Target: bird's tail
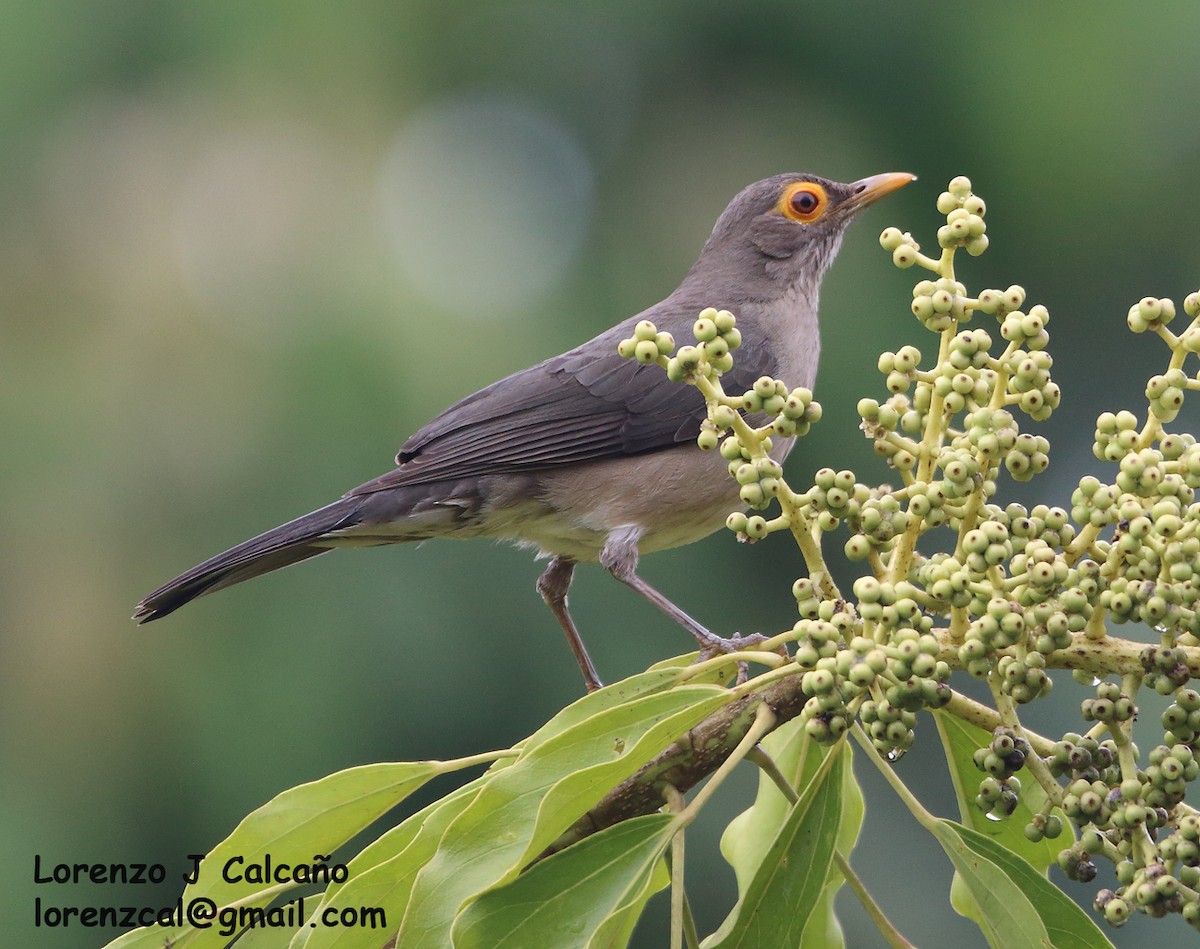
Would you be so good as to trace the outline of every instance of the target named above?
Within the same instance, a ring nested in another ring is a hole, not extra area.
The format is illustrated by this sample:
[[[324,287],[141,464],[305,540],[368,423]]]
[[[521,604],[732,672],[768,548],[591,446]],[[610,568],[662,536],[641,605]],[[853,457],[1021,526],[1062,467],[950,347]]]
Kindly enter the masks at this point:
[[[331,532],[351,527],[357,523],[362,502],[360,497],[350,496],[263,533],[205,561],[168,582],[144,598],[137,607],[133,617],[142,624],[162,617],[200,596],[327,552],[333,547],[315,542]]]

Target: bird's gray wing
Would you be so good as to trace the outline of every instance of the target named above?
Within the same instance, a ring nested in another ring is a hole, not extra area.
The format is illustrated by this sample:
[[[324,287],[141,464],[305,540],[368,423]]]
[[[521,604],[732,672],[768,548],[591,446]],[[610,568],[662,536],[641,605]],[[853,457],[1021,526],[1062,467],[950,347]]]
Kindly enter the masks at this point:
[[[702,396],[693,386],[668,380],[662,368],[625,359],[616,354],[617,343],[631,334],[637,316],[573,350],[505,378],[453,405],[408,439],[397,455],[398,468],[353,490],[350,494],[364,494],[401,486],[466,477],[533,471],[565,464],[653,452],[694,440],[707,413]],[[742,348],[735,353],[735,367],[722,378],[727,392],[742,393],[760,376],[773,373],[774,359],[766,346],[744,338]],[[679,340],[689,338],[694,316],[667,318],[650,310],[647,314]]]

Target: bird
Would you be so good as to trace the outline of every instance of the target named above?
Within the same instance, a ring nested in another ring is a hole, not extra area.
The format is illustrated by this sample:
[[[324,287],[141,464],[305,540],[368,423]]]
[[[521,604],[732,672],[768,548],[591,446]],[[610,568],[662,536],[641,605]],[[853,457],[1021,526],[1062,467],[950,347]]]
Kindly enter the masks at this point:
[[[708,407],[695,387],[671,381],[659,366],[621,357],[617,347],[643,319],[678,338],[689,335],[700,311],[713,307],[732,312],[743,342],[722,382],[727,392],[743,392],[762,376],[781,379],[790,387],[813,388],[819,355],[818,297],[823,277],[837,254],[847,227],[859,211],[916,178],[896,171],[843,184],[808,173],[782,173],[748,185],[731,199],[683,280],[666,298],[573,349],[503,378],[454,404],[412,435],[396,454],[395,467],[325,506],[244,541],[170,580],[138,602],[134,617],[140,624],[159,619],[201,596],[342,547],[477,537],[509,540],[550,561],[535,585],[568,640],[589,692],[602,685],[569,610],[567,595],[577,563],[598,563],[689,632],[705,654],[732,650],[745,640],[715,636],[637,574],[639,556],[691,543],[720,529],[731,511],[745,508],[724,458],[696,445]],[[771,456],[782,463],[795,438],[779,438]]]

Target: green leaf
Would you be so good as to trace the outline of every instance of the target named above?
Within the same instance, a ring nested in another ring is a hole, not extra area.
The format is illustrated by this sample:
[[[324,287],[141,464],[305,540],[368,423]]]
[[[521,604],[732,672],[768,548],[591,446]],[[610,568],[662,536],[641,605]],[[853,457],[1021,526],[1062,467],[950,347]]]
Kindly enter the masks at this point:
[[[649,878],[639,891],[631,891],[631,898],[606,919],[589,943],[588,949],[625,949],[628,945],[637,924],[650,898],[670,885],[670,873],[665,859],[661,859],[655,863]]]
[[[758,791],[754,804],[731,821],[721,839],[721,850],[737,876],[739,899],[743,898],[758,867],[782,828],[791,806],[770,776],[760,770]],[[808,737],[802,721],[798,717],[778,728],[760,743],[792,787],[802,793],[817,773],[827,751]],[[851,767],[851,749],[847,744],[839,753],[848,756],[842,771],[842,813],[836,848],[847,855],[853,850],[861,829],[865,808],[862,792]],[[834,900],[844,881],[840,872],[831,864],[829,877],[814,913],[813,923],[806,931],[805,945],[809,944],[809,935],[820,934],[813,944],[832,949],[843,945],[840,924],[836,918]],[[822,924],[816,917],[820,914],[827,920]]]
[[[550,843],[614,787],[714,710],[732,700],[732,692],[714,686],[684,686],[655,692],[598,712],[524,752],[515,763],[493,772],[474,801],[451,823],[436,853],[418,874],[400,926],[399,943],[407,948],[423,946],[446,947],[454,916],[471,897],[512,878]]]
[[[244,818],[231,834],[214,848],[202,862],[198,880],[185,889],[184,901],[203,896],[223,906],[271,885],[245,882],[230,882],[224,878],[223,868],[229,866],[239,875],[244,875],[247,867],[261,863],[268,854],[276,867],[285,862],[297,866],[313,862],[315,855],[328,855],[433,777],[450,769],[442,762],[371,764],[353,768],[286,790]]]
[[[244,876],[248,867],[262,863],[269,853],[273,867],[311,865],[317,855],[331,855],[334,850],[436,775],[474,762],[383,763],[356,767],[286,790],[245,817],[228,837],[220,843],[203,859],[196,882],[185,887],[183,898],[185,907],[207,899],[216,909],[234,903],[249,906],[267,906],[282,892],[298,884],[225,880],[225,867],[233,874]],[[220,935],[219,926],[198,929],[187,925],[170,927],[153,926],[131,932],[110,945],[110,949],[140,949],[170,941],[179,949],[199,949],[226,946],[229,937]],[[138,941],[144,932],[148,942]]]
[[[489,776],[485,775],[413,815],[368,846],[348,864],[349,878],[345,883],[330,885],[317,909],[318,913],[327,908],[338,910],[349,907],[377,907],[384,912],[391,931],[398,927],[418,873],[437,852],[447,828],[476,798]],[[291,949],[311,949],[334,946],[340,949],[378,949],[379,933],[363,928],[304,927],[291,943]]]
[[[673,669],[679,672],[690,670],[686,678],[681,678],[679,684],[710,684],[729,685],[736,675],[736,669],[732,663],[714,668],[706,672],[698,674],[692,668],[701,658],[698,650],[685,654],[661,660],[649,667],[648,672]]]
[[[990,944],[998,949],[1112,949],[1111,944],[1087,914],[1027,861],[989,836],[940,818],[934,825],[933,832],[973,897],[980,915],[981,927]]]
[[[326,902],[330,901],[343,888],[367,871],[406,853],[406,864],[412,863],[425,841],[432,837],[439,839],[451,820],[474,799],[489,777],[485,774],[437,799],[388,830],[366,846],[347,863],[348,879],[342,883],[332,882],[326,890]],[[392,873],[399,868],[392,863]]]
[[[829,921],[822,907],[822,895],[830,878],[833,855],[841,829],[843,778],[846,762],[843,746],[829,753],[795,805],[791,807],[777,834],[770,842],[740,900],[721,928],[704,942],[705,949],[748,949],[755,946],[764,949],[802,945],[811,926],[818,945]]]
[[[845,945],[843,930],[836,914],[835,899],[845,881],[839,869],[831,863],[828,879],[819,900],[813,911],[813,920],[804,932],[801,949],[842,949]],[[839,753],[845,757],[842,768],[841,811],[840,827],[835,844],[836,849],[844,855],[850,855],[858,841],[865,814],[865,802],[862,791],[853,770],[853,748],[847,742]],[[826,749],[821,749],[825,755],[830,752]]]
[[[654,871],[675,833],[676,821],[670,814],[653,814],[631,819],[607,828],[542,861],[507,884],[484,893],[460,914],[453,927],[453,945],[458,949],[522,949],[545,946],[566,949],[596,945],[613,946],[611,938],[600,938],[602,928],[614,934],[627,928],[627,913],[644,905],[643,897],[653,881]]]
[[[650,669],[587,694],[560,711],[548,722],[517,746],[524,753],[577,725],[607,710],[621,706],[646,696],[667,691],[682,684],[684,665],[681,661],[684,657],[678,657],[658,664]],[[513,759],[501,759],[491,770],[495,770],[513,763]],[[688,684],[713,684],[717,680],[707,676],[708,681],[689,682]]]
[[[744,892],[758,865],[777,834],[791,806],[770,776],[760,770],[757,795],[753,805],[733,819],[722,836],[720,845],[722,853],[735,871],[740,896]],[[769,734],[760,744],[798,795],[802,794],[817,772],[828,751],[807,737],[802,720],[795,718]],[[853,759],[849,756],[843,772],[844,791],[842,827],[838,845],[843,854],[851,852],[857,840],[864,814],[864,802],[861,790],[849,764]],[[848,745],[839,753],[851,756],[852,750]]]
[[[972,762],[975,750],[990,744],[993,735],[984,729],[943,711],[934,711],[934,716],[942,742],[959,806],[963,824],[997,841],[1043,872],[1056,862],[1058,852],[1074,843],[1073,825],[1060,808],[1053,811],[1062,821],[1065,833],[1055,840],[1045,839],[1035,843],[1025,837],[1024,828],[1044,806],[1047,800],[1046,793],[1037,781],[1023,775],[1020,800],[1014,813],[1003,821],[990,820],[974,803],[977,787],[983,775]]]

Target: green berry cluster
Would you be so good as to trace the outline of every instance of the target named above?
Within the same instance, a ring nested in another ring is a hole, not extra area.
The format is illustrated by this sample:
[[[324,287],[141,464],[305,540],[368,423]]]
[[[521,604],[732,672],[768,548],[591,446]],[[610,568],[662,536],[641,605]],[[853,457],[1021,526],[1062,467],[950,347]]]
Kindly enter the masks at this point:
[[[1187,785],[1200,776],[1200,760],[1196,760],[1194,748],[1185,744],[1176,744],[1171,746],[1160,745],[1151,750],[1145,770],[1139,773],[1139,780],[1142,785],[1139,797],[1148,807],[1170,809],[1183,802],[1186,796]]]
[[[823,599],[813,581],[804,577],[792,587],[801,618],[792,629],[796,645],[794,660],[803,671],[801,686],[809,697],[802,713],[808,735],[823,743],[835,741],[858,716],[878,751],[895,759],[913,743],[917,710],[943,707],[950,698],[950,666],[941,656],[941,645],[931,633],[932,623],[912,597],[913,589],[904,583],[898,589],[865,576],[854,583],[859,606],[857,612],[846,601]]]
[[[1110,924],[1118,926],[1127,921],[1135,910],[1153,917],[1161,917],[1169,913],[1180,913],[1193,928],[1200,929],[1200,815],[1188,813],[1178,819],[1173,828],[1156,846],[1156,858],[1143,864],[1129,859],[1117,863],[1116,873],[1119,886],[1117,890],[1103,889],[1096,896],[1094,905]],[[1108,835],[1093,834],[1096,852],[1113,847],[1115,840],[1117,852],[1129,851],[1128,841]],[[1181,764],[1174,754],[1159,748],[1150,757],[1174,762],[1179,770],[1198,769],[1187,751],[1188,766]],[[1152,832],[1163,826],[1165,810],[1160,807],[1149,811],[1145,825]]]
[[[1120,782],[1120,771],[1114,767],[1116,760],[1116,743],[1110,739],[1102,741],[1091,735],[1085,736],[1070,731],[1054,744],[1052,752],[1046,760],[1053,777],[1067,777],[1074,781],[1081,780],[1089,784],[1096,782]],[[1106,783],[1102,796],[1107,793],[1108,784]]]
[[[1102,682],[1097,687],[1097,697],[1083,700],[1081,704],[1081,715],[1085,722],[1123,723],[1131,720],[1136,712],[1132,699],[1121,691],[1120,684],[1109,682]]]
[[[946,224],[938,229],[937,240],[942,248],[962,247],[972,256],[979,256],[988,248],[988,239],[985,234],[986,226],[983,218],[986,212],[986,206],[983,199],[972,193],[971,182],[966,177],[960,176],[951,180],[946,191],[939,195],[937,202],[937,210],[946,216]]]
[[[936,281],[922,280],[913,287],[912,312],[925,327],[932,332],[940,333],[954,326],[966,318],[966,290],[962,283],[947,278],[940,278]]]
[[[1080,478],[1068,508],[998,502],[1004,480],[1027,481],[1049,467],[1048,439],[1021,427],[1047,419],[1062,402],[1048,349],[1050,313],[1016,285],[972,293],[954,272],[955,253],[986,250],[985,205],[965,178],[955,178],[939,199],[938,257],[925,256],[911,234],[889,227],[879,238],[898,268],[917,266],[930,273],[913,286],[911,312],[937,338],[932,361],[910,344],[877,359],[886,393],[857,403],[862,429],[901,484],[872,487],[850,469],[821,468],[805,492],[792,491],[771,451],[780,438],[805,434],[821,413],[810,392],[764,376],[745,393],[726,393],[720,384],[740,340],[732,314],[705,309],[693,328],[697,344],[680,348],[650,323],[640,323],[620,351],[698,387],[709,405],[697,445],[722,453],[746,510],[731,514],[726,525],[745,541],[789,529],[809,569],[793,588],[800,619],[777,642],[791,641],[793,662],[775,673],[799,675],[805,699],[801,719],[810,738],[828,744],[859,727],[875,750],[893,760],[913,745],[918,711],[951,704],[950,671],[962,668],[988,685],[1001,725],[974,758],[982,777],[975,802],[996,820],[1014,813],[1024,784],[1037,783],[1044,803],[1023,830],[1031,842],[1062,835],[1065,814],[1080,834],[1059,856],[1059,865],[1072,880],[1092,881],[1098,856],[1115,864],[1119,887],[1099,893],[1095,907],[1113,925],[1139,913],[1178,912],[1200,925],[1200,820],[1186,802],[1187,789],[1200,773],[1200,692],[1188,687],[1200,656],[1200,445],[1193,435],[1167,432],[1190,390],[1200,389],[1200,374],[1186,362],[1200,351],[1200,290],[1187,296],[1181,308],[1193,322],[1178,336],[1170,328],[1178,313],[1171,300],[1146,297],[1129,309],[1129,328],[1161,337],[1171,351],[1170,364],[1147,382],[1145,418],[1128,411],[1104,412],[1096,420],[1093,453],[1113,474]],[[1071,668],[1096,690],[1078,706],[1086,734],[1069,732],[1053,743],[1022,728],[1018,712],[1053,690],[1053,668]],[[1161,743],[1142,759],[1131,735],[1143,687],[1169,697]],[[860,570],[851,597],[842,596],[823,557],[824,538],[845,531],[844,558]],[[1135,644],[1109,636],[1113,625],[1137,622],[1157,630],[1158,643]],[[968,325],[982,315],[996,320],[986,328]]]
[[[938,407],[940,418],[932,423],[943,429],[949,438],[930,459],[943,475],[951,498],[970,493],[973,478],[986,488],[987,497],[995,493],[995,481],[1001,462],[1015,480],[1025,481],[1047,468],[1049,445],[1045,437],[1021,432],[1008,406],[1015,406],[1036,421],[1045,420],[1061,402],[1061,392],[1050,377],[1051,357],[1045,352],[1019,349],[1013,342],[1000,358],[990,356],[991,337],[982,329],[961,332],[947,338],[945,358],[935,370],[919,370],[920,351],[910,346],[881,355],[878,366],[893,396],[885,403],[865,398],[858,403],[863,429],[873,441],[877,452],[908,478],[916,479],[920,461],[931,456],[914,436],[929,430],[931,408]],[[947,424],[961,413],[966,413],[960,430]]]
[[[703,450],[718,447],[728,463],[730,473],[739,485],[739,498],[751,509],[764,510],[782,493],[792,496],[783,479],[782,466],[770,456],[774,436],[791,437],[805,434],[821,415],[821,408],[808,389],[799,388],[788,390],[781,381],[763,376],[740,397],[722,397],[722,401],[710,405],[709,418],[703,426],[697,442]],[[786,518],[769,521],[763,516],[732,512],[725,524],[744,541],[759,540],[772,530],[787,526]],[[749,420],[762,420],[765,415],[767,423],[758,429],[748,429]],[[742,431],[735,430],[739,423],[748,427]]]
[[[1081,709],[1084,720],[1102,723],[1121,741],[1066,735],[1046,762],[1054,775],[1069,777],[1060,799],[1063,810],[1082,832],[1078,843],[1059,854],[1059,864],[1070,877],[1087,882],[1096,875],[1090,856],[1100,854],[1115,862],[1119,889],[1099,892],[1095,906],[1114,926],[1123,923],[1135,910],[1154,916],[1181,911],[1192,922],[1200,921],[1200,909],[1186,909],[1190,905],[1200,906],[1200,874],[1195,869],[1200,862],[1200,826],[1194,813],[1184,805],[1188,784],[1200,776],[1200,761],[1188,743],[1161,744],[1150,751],[1145,768],[1134,768],[1138,750],[1127,739],[1123,726],[1137,714],[1131,697],[1115,682],[1100,682],[1095,697],[1083,701]],[[1177,704],[1163,717],[1169,741],[1171,723],[1185,730],[1188,712]],[[1190,693],[1183,701],[1195,711],[1200,705],[1200,694],[1184,689]],[[1122,758],[1122,744],[1129,753]]]
[[[1200,751],[1200,692],[1189,688],[1180,688],[1173,697],[1173,701],[1164,711],[1161,718],[1165,741],[1173,745],[1178,744]]]
[[[971,256],[978,256],[988,248],[985,219],[986,205],[982,198],[973,194],[970,180],[961,176],[953,179],[945,192],[940,195],[937,202],[937,210],[945,215],[946,223],[937,230],[937,242],[944,251],[963,247]],[[884,230],[881,240],[882,246],[893,254],[893,261],[897,267],[906,268],[921,262],[920,247],[910,234],[893,227]]]
[[[1115,622],[1141,621],[1165,633],[1171,639],[1186,635],[1185,645],[1200,642],[1200,506],[1194,499],[1200,483],[1200,447],[1191,435],[1166,435],[1143,438],[1131,413],[1104,413],[1097,419],[1094,453],[1102,459],[1119,462],[1119,470],[1112,484],[1106,484],[1093,476],[1084,477],[1072,495],[1072,518],[1095,531],[1111,526],[1113,535],[1094,544],[1105,586],[1100,603]]]
[[[1087,580],[1099,567],[1089,559],[1071,565],[1062,551],[1076,536],[1063,510],[1040,505],[1029,511],[1014,503],[1004,508],[984,504],[978,526],[966,531],[961,538],[961,558],[941,553],[916,563],[914,578],[935,600],[941,611],[962,610],[969,621],[957,654],[964,668],[981,679],[996,673],[999,688],[1021,704],[1048,693],[1053,685],[1047,671],[1047,656],[1070,646],[1072,636],[1086,629],[1099,594],[1098,584]],[[989,595],[1003,577],[1004,595]]]
[[[1049,313],[1040,305],[1027,306],[1024,289],[984,290],[974,299],[946,265],[948,251],[969,245],[969,183],[959,180],[939,199],[939,210],[956,218],[938,231],[943,260],[924,258],[912,236],[890,227],[880,238],[899,268],[920,265],[937,275],[914,286],[912,312],[924,327],[942,336],[937,366],[924,368],[915,346],[883,354],[878,366],[891,397],[858,403],[863,429],[881,455],[904,477],[907,512],[917,535],[942,524],[958,531],[958,547],[924,556],[914,548],[899,546],[926,612],[948,617],[960,664],[1018,707],[1051,691],[1050,664],[1068,655],[1074,640],[1103,642],[1107,620],[1144,622],[1162,633],[1162,643],[1141,649],[1139,675],[1129,686],[1104,681],[1079,710],[1092,729],[1087,736],[1068,734],[1045,762],[1046,772],[1066,783],[1045,787],[1051,801],[1088,832],[1087,843],[1064,850],[1059,862],[1070,877],[1086,881],[1096,876],[1095,853],[1114,860],[1128,879],[1101,909],[1111,921],[1139,912],[1200,914],[1175,867],[1163,871],[1153,841],[1176,826],[1200,742],[1200,693],[1183,688],[1192,674],[1184,650],[1200,646],[1200,508],[1194,498],[1200,465],[1195,437],[1165,433],[1161,426],[1176,419],[1188,390],[1200,387],[1200,375],[1185,372],[1184,357],[1200,351],[1200,290],[1183,304],[1194,324],[1177,338],[1166,329],[1176,311],[1171,301],[1147,298],[1130,309],[1130,329],[1158,333],[1172,349],[1171,365],[1146,386],[1149,413],[1144,425],[1130,412],[1104,413],[1097,421],[1094,454],[1120,468],[1110,485],[1090,476],[1081,480],[1068,511],[1040,505],[1031,511],[992,504],[1001,464],[1014,480],[1026,480],[1048,467],[1049,443],[1041,436],[1020,431],[1014,409],[1036,422],[1048,417],[1062,400],[1047,350]],[[1129,734],[1139,685],[1176,698],[1163,717],[1164,742],[1140,769]],[[1021,786],[995,747],[979,752],[976,763],[987,772],[976,801],[995,818],[1012,811]],[[988,332],[962,328],[977,313],[995,316],[1006,349],[996,356]],[[1056,835],[1062,824],[1047,810],[1025,828],[1031,840]]]
[[[1181,906],[1179,910],[1185,920],[1195,928],[1200,929],[1200,900],[1191,898],[1192,894],[1200,890],[1200,815],[1190,814],[1179,820],[1175,830],[1159,844],[1159,854],[1162,860],[1163,877],[1174,873],[1178,875],[1179,884],[1175,889],[1175,894],[1166,894],[1168,898],[1175,895],[1180,897]],[[1113,893],[1111,898],[1117,898],[1117,894]]]
[[[1021,783],[1015,776],[1024,766],[1027,758],[1032,752],[1028,742],[1011,728],[1002,725],[994,730],[990,744],[977,750],[973,757],[974,766],[987,776],[980,783],[975,802],[981,810],[995,818],[1007,817],[1014,811],[1018,802]],[[1062,831],[1061,821],[1057,819],[1048,829],[1044,820],[1039,823],[1039,832],[1044,836],[1057,837]]]
[[[763,412],[773,417],[770,422],[771,430],[781,437],[804,436],[821,416],[821,406],[814,401],[811,390],[804,388],[796,388],[789,391],[783,382],[765,376],[759,378],[752,389],[742,395],[742,409],[753,416]]]
[[[1119,413],[1105,412],[1098,416],[1094,435],[1093,454],[1099,459],[1104,461],[1119,462],[1139,445],[1140,438],[1138,427],[1138,418],[1131,412],[1122,409]]]
[[[881,244],[885,250],[892,252],[894,264],[898,267],[904,269],[912,266],[917,263],[922,256],[920,252],[920,246],[910,233],[901,231],[894,227],[888,227],[882,234],[880,240]]]
[[[788,388],[783,382],[764,375],[741,395],[726,394],[719,378],[733,366],[733,353],[742,343],[733,313],[709,307],[701,311],[692,327],[696,344],[676,348],[671,334],[658,330],[654,323],[645,319],[636,323],[633,336],[619,342],[619,355],[662,366],[670,379],[698,386],[709,407],[697,438],[697,446],[705,451],[720,450],[739,486],[740,500],[753,510],[764,510],[783,493],[790,504],[793,496],[782,478],[782,467],[771,456],[774,438],[803,436],[821,416],[821,408],[807,388]],[[769,520],[761,515],[733,512],[726,523],[743,541],[754,541],[790,524],[786,515]]]
[[[898,538],[907,530],[910,523],[910,514],[901,507],[901,502],[892,493],[886,492],[874,492],[859,504],[857,510],[850,512],[845,519],[852,534],[843,547],[849,561],[861,561],[873,554],[882,554],[890,552]]]
[[[1110,821],[1113,813],[1109,801],[1109,786],[1105,781],[1097,779],[1090,782],[1082,778],[1077,778],[1066,785],[1062,799],[1062,806],[1068,817],[1081,827],[1090,824],[1102,826]]]
[[[1176,317],[1176,308],[1172,300],[1152,297],[1146,297],[1130,307],[1127,317],[1127,325],[1132,332],[1140,334],[1151,330],[1156,331],[1168,325]]]
[[[1173,422],[1184,404],[1184,392],[1189,379],[1180,368],[1171,368],[1164,374],[1154,376],[1149,379],[1145,391],[1151,412],[1162,422]]]
[[[718,376],[732,368],[733,362],[731,351],[741,347],[741,336],[732,313],[727,310],[718,310],[710,307],[701,311],[693,326],[693,334],[697,345],[684,345],[666,364],[668,377],[674,381],[694,379],[697,374],[714,374]]]
[[[1172,912],[1182,913],[1194,927],[1200,919],[1200,902],[1188,898],[1188,890],[1194,891],[1169,872],[1165,864],[1156,862],[1143,867],[1135,867],[1131,862],[1118,865],[1118,880],[1123,883],[1119,890],[1102,889],[1097,895],[1094,905],[1110,925],[1119,926],[1126,922],[1136,910],[1158,919]]]
[[[618,353],[625,358],[633,358],[644,364],[654,363],[671,354],[675,346],[673,338],[670,333],[658,331],[654,323],[648,320],[641,320],[635,326],[633,336],[622,340],[618,346]]]
[[[848,470],[836,471],[827,467],[815,472],[813,489],[806,496],[809,507],[816,514],[815,523],[820,530],[827,532],[836,529],[843,519],[860,514],[863,506],[871,497],[870,489],[858,482],[853,471]]]
[[[782,466],[768,456],[751,462],[736,460],[730,462],[731,472],[740,486],[740,499],[753,509],[764,509],[782,488]]]

